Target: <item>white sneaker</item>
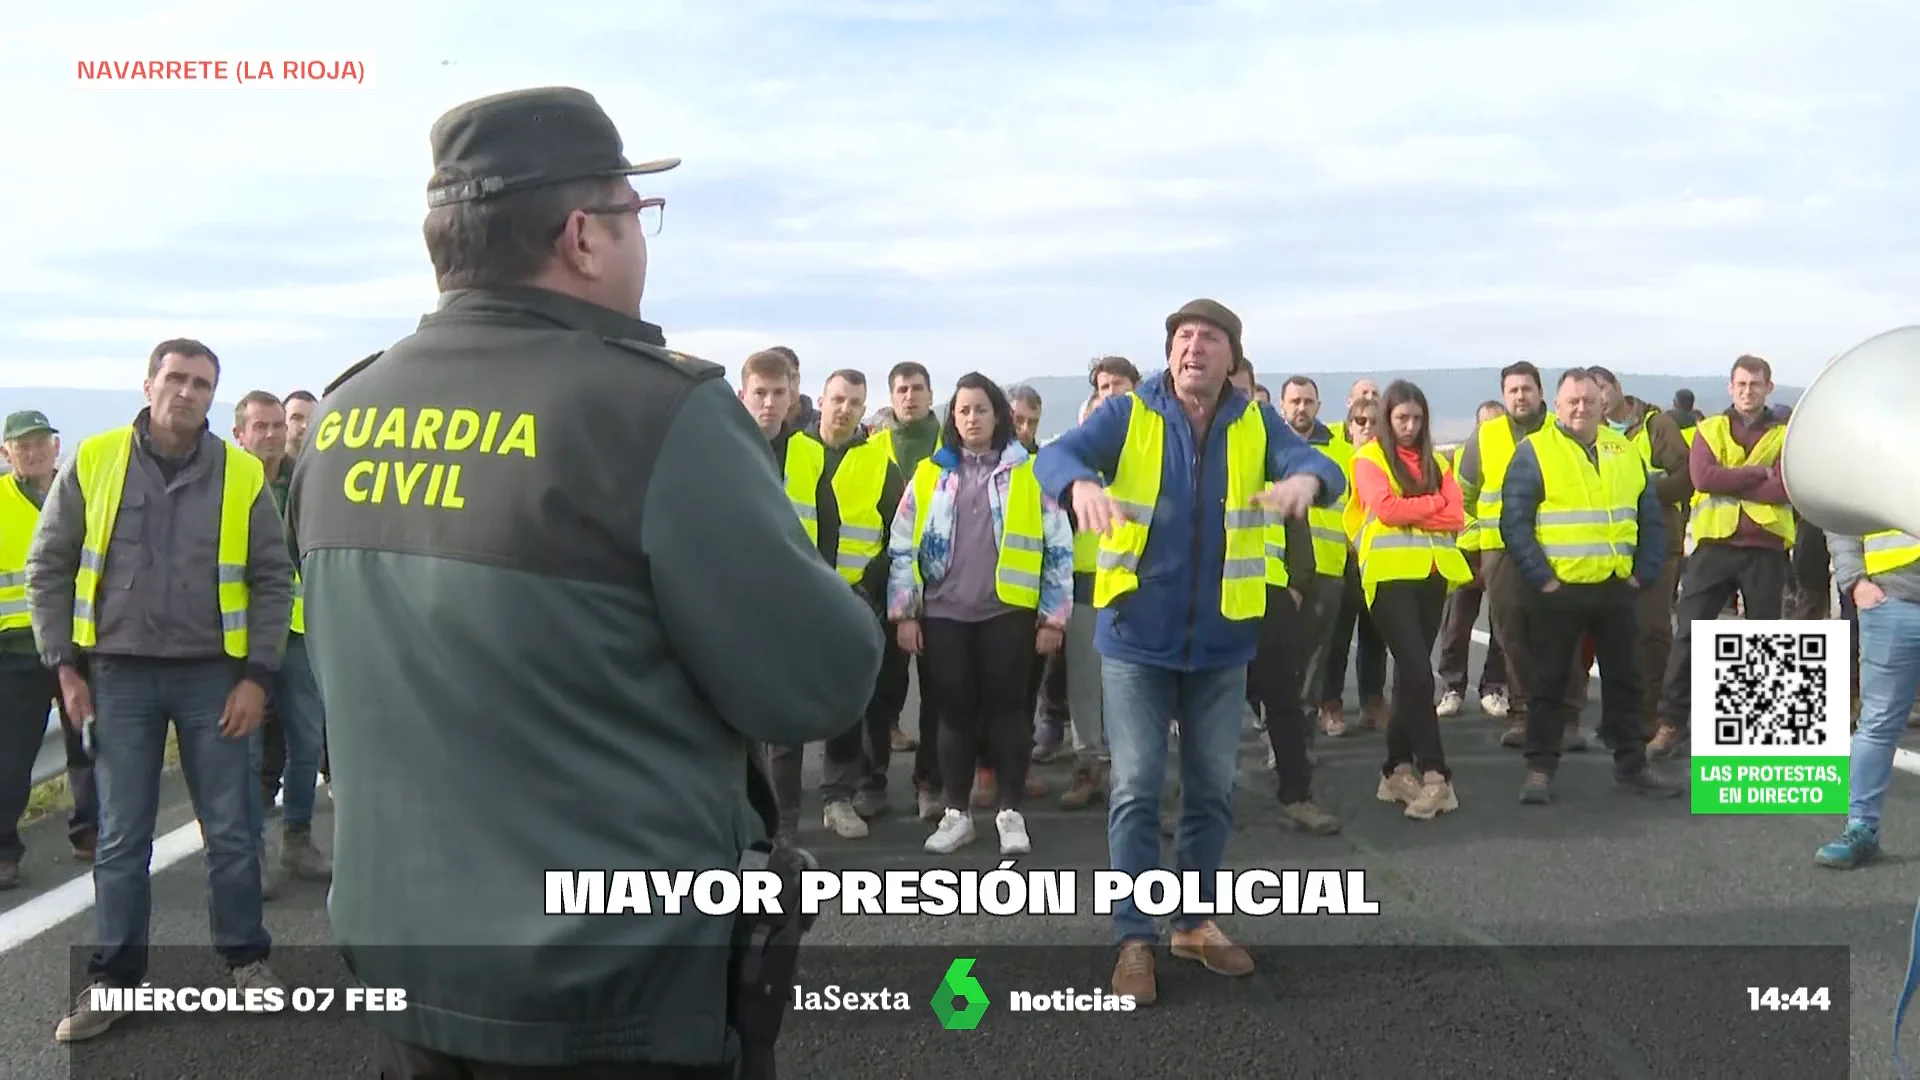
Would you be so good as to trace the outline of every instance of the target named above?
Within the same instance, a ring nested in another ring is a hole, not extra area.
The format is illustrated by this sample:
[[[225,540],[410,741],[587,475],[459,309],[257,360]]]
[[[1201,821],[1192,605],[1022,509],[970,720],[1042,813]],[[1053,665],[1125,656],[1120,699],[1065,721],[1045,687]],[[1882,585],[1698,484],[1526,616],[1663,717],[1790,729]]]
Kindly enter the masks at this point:
[[[1023,815],[1017,810],[1007,809],[999,812],[995,819],[995,823],[1000,839],[1000,851],[1002,855],[1023,855],[1031,853],[1031,842]]]
[[[1267,751],[1265,767],[1269,771],[1277,771],[1277,754],[1270,744]]]
[[[949,854],[974,840],[976,834],[971,816],[963,811],[949,808],[945,811],[940,824],[924,845],[924,852],[935,854]]]
[[[1482,695],[1480,702],[1481,710],[1485,715],[1495,718],[1506,718],[1509,713],[1509,701],[1504,694],[1489,693]]]
[[[866,838],[870,831],[867,822],[856,813],[850,802],[844,801],[835,801],[826,805],[823,810],[823,826],[841,838],[848,839]]]
[[[1444,694],[1436,706],[1436,715],[1443,718],[1457,716],[1462,711],[1464,696],[1460,691],[1448,690]]]

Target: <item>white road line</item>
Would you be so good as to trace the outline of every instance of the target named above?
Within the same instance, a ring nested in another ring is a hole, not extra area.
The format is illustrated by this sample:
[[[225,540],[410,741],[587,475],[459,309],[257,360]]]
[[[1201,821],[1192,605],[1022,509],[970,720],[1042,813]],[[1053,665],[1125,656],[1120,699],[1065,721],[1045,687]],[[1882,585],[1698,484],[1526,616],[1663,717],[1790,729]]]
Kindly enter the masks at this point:
[[[0,914],[0,956],[92,908],[96,902],[90,871]],[[203,837],[198,821],[193,820],[155,839],[150,863],[149,876],[165,871],[203,849]],[[324,785],[318,785],[316,795],[331,798],[330,790]],[[283,797],[276,794],[274,806],[283,806]]]
[[[88,873],[44,893],[0,915],[0,954],[6,953],[87,911],[94,905],[95,897],[92,876]],[[182,826],[159,838],[154,842],[150,873],[159,873],[201,850],[202,840],[199,824],[195,821]]]

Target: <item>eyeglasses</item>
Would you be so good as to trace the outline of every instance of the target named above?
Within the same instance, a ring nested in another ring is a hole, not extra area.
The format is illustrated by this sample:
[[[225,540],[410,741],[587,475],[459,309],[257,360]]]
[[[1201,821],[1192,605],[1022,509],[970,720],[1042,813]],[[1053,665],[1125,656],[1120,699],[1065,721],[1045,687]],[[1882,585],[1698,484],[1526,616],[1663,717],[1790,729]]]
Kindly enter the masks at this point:
[[[610,216],[635,215],[644,236],[651,238],[659,235],[663,227],[666,200],[662,197],[637,197],[617,203],[579,207],[578,212],[594,215]],[[556,238],[565,228],[564,222],[553,231]]]

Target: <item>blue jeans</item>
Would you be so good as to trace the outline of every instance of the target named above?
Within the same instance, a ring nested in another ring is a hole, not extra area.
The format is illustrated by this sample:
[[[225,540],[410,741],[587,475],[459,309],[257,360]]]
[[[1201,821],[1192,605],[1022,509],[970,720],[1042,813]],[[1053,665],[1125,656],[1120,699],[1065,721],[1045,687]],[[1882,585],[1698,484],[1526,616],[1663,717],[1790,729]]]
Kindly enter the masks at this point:
[[[1179,720],[1181,813],[1175,841],[1176,871],[1197,870],[1202,876],[1202,898],[1213,900],[1213,882],[1234,829],[1234,789],[1247,686],[1245,666],[1196,672],[1158,668],[1102,657],[1103,721],[1110,749],[1109,845],[1112,868],[1135,876],[1160,866],[1160,812],[1169,746],[1169,722]],[[1129,897],[1116,905],[1113,917],[1115,943],[1137,938],[1157,943],[1159,935],[1152,917],[1141,915]],[[1205,921],[1201,916],[1175,916],[1174,929],[1190,929]]]
[[[282,791],[283,795],[282,822],[289,829],[299,829],[310,825],[313,816],[324,732],[324,710],[302,633],[289,634],[287,649],[271,692],[271,706],[278,718],[286,746]]]
[[[228,738],[218,731],[226,700],[239,678],[238,667],[229,661],[167,662],[95,656],[90,677],[95,713],[95,775],[99,804],[100,831],[93,872],[98,949],[89,963],[89,976],[123,986],[139,985],[147,971],[151,905],[150,867],[169,717],[178,735],[181,765],[206,844],[212,943],[230,967],[266,958],[272,944],[262,922],[260,854],[250,830],[249,806],[258,802],[258,774],[249,770],[249,739]]]
[[[1858,727],[1851,744],[1849,823],[1878,827],[1883,800],[1891,778],[1895,748],[1904,732],[1916,697],[1920,692],[1920,604],[1890,597],[1877,606],[1859,612],[1861,707]]]

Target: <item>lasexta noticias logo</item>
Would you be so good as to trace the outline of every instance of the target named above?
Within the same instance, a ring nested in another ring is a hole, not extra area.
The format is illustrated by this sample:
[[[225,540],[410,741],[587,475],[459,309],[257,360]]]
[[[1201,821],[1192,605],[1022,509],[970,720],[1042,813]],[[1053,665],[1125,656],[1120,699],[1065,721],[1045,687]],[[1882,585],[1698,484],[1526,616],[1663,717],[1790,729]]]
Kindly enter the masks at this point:
[[[975,961],[971,958],[959,958],[952,961],[941,981],[930,1005],[947,1031],[970,1031],[977,1027],[989,1006],[989,1000],[984,989],[970,973]]]

